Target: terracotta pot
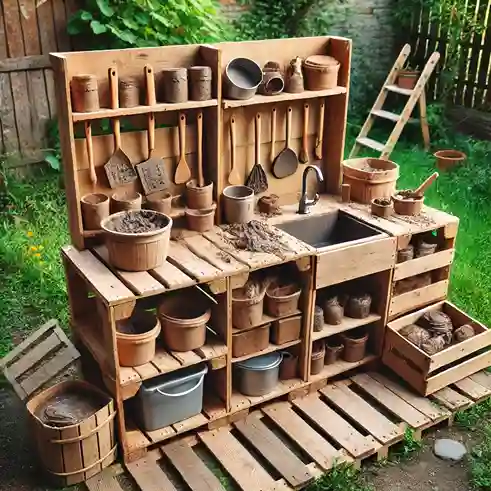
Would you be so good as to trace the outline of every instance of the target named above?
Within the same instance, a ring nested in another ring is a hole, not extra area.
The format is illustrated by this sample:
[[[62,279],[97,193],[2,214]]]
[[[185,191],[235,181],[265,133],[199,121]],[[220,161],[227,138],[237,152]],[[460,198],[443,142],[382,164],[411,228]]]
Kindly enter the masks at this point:
[[[180,103],[188,101],[188,79],[187,68],[167,68],[162,71],[162,83],[164,91],[164,101],[168,103]]]
[[[135,211],[124,211],[109,216],[101,222],[101,227],[105,233],[105,242],[108,249],[109,258],[109,262],[117,268],[128,271],[145,271],[156,268],[164,263],[167,257],[169,245],[171,227],[173,223],[171,218],[159,212],[148,210],[139,210]],[[119,232],[114,230],[114,223],[125,214],[141,214],[145,216],[151,215],[160,217],[162,221],[162,228],[146,232],[135,233]]]
[[[324,323],[331,325],[340,325],[344,317],[344,307],[339,301],[338,296],[333,297],[325,301],[323,310],[324,316]]]
[[[342,341],[338,337],[334,337],[325,341],[325,347],[325,360],[324,358],[325,365],[334,364],[339,358],[344,348]]]
[[[465,153],[457,150],[439,150],[434,155],[437,160],[436,164],[438,169],[443,171],[448,170],[461,163],[465,161],[467,157]]]
[[[368,333],[363,330],[356,330],[341,334],[340,336],[343,341],[344,346],[343,355],[343,359],[348,362],[356,362],[361,360],[364,358],[366,351],[366,346],[368,338]]]
[[[199,210],[195,209],[191,209],[187,208],[185,212],[187,221],[188,228],[195,231],[200,232],[205,232],[212,229],[214,225],[215,212],[216,210],[216,205],[214,204],[211,208]]]
[[[258,295],[252,298],[246,298],[244,288],[239,288],[232,291],[232,324],[237,329],[246,329],[260,324],[262,320],[263,316],[264,290]]]
[[[371,296],[368,294],[363,294],[361,295],[354,295],[349,297],[348,302],[346,308],[346,315],[352,318],[359,319],[365,318],[369,316],[372,300]]]
[[[124,191],[122,192],[116,192],[111,196],[110,207],[111,214],[117,213],[123,211],[140,210],[142,205],[142,196],[139,192]]]
[[[398,75],[397,84],[400,88],[411,90],[414,89],[420,76],[420,72],[411,70],[401,70]]]
[[[254,218],[254,192],[250,187],[241,185],[234,185],[224,188],[223,195],[224,209],[226,222],[230,224],[235,223],[247,223]]]
[[[424,200],[424,196],[420,198],[404,198],[404,191],[399,191],[391,197],[394,204],[394,210],[396,214],[407,216],[416,216],[421,212]]]
[[[172,196],[169,192],[161,191],[147,196],[147,200],[146,205],[147,208],[170,216],[172,205]]]
[[[311,375],[315,375],[321,372],[324,366],[325,351],[325,347],[324,342],[320,341],[321,342],[314,343],[312,350],[311,361]]]
[[[340,64],[337,60],[329,56],[319,55],[315,55],[306,59],[304,63],[305,81],[306,90],[320,90],[333,89],[337,87]]]
[[[283,319],[279,319],[273,322],[271,330],[271,342],[277,345],[282,345],[289,342],[296,340],[300,338],[302,315],[291,317]]]
[[[93,193],[82,196],[81,201],[81,205],[83,224],[85,230],[99,230],[101,227],[101,221],[109,216],[109,199],[105,194],[99,193]]]
[[[210,100],[212,97],[212,71],[210,66],[193,66],[188,69],[189,87],[191,100],[200,101]]]
[[[263,326],[241,332],[234,333],[232,336],[232,353],[233,357],[239,357],[262,351],[267,348],[269,345],[270,323]]]
[[[371,212],[372,214],[383,218],[387,218],[393,214],[393,206],[392,202],[390,198],[374,198],[371,203]]]
[[[289,352],[283,352],[283,358],[280,367],[279,378],[282,380],[287,380],[295,378],[297,376],[298,362],[298,356],[295,355]]]
[[[271,316],[276,317],[288,315],[293,313],[298,309],[298,305],[301,292],[300,286],[293,284],[286,285],[272,285],[267,289],[265,306],[266,313]]]
[[[182,294],[172,294],[166,297],[159,307],[158,312],[159,318],[162,324],[164,342],[170,350],[181,352],[190,351],[199,348],[205,344],[206,340],[206,324],[209,320],[211,316],[211,310],[208,305],[202,294],[191,289],[184,297]]]
[[[186,183],[186,203],[188,208],[198,210],[208,209],[212,207],[213,203],[213,181],[209,184],[202,187],[199,187],[196,180],[191,180]]]
[[[72,107],[74,112],[92,112],[100,110],[97,76],[89,74],[82,74],[73,76],[70,84],[71,88]]]
[[[142,365],[151,361],[155,355],[156,340],[161,330],[161,326],[159,321],[155,315],[146,311],[139,311],[128,319],[117,321],[117,330],[116,334],[118,355],[120,365],[130,367]]]

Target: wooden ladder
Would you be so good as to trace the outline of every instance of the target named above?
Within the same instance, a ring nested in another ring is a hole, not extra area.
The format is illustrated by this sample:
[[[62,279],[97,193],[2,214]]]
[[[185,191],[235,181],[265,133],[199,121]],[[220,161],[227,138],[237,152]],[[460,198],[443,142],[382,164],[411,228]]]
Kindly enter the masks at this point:
[[[428,60],[420,76],[414,89],[408,89],[400,88],[396,83],[399,72],[403,67],[411,51],[410,45],[406,44],[401,51],[386,80],[351,150],[349,158],[354,158],[363,146],[381,152],[380,159],[388,159],[403,130],[404,126],[409,120],[415,105],[419,102],[421,127],[426,150],[429,148],[430,139],[428,126],[426,118],[426,105],[425,86],[435,67],[440,57],[439,52],[434,52]],[[381,143],[368,137],[369,132],[373,125],[376,116],[396,123],[386,143]],[[398,114],[382,109],[389,92],[401,94],[409,97],[401,114]]]

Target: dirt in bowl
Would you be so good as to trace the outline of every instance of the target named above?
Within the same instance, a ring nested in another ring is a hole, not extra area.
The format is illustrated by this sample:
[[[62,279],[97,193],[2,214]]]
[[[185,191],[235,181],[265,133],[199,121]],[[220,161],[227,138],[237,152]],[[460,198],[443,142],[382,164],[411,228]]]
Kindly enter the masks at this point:
[[[106,225],[109,230],[121,233],[142,233],[156,231],[163,228],[169,224],[168,220],[166,217],[149,210],[140,210],[137,212],[127,212],[112,219]]]
[[[376,198],[374,201],[375,204],[381,206],[388,207],[386,206],[391,206],[392,202],[390,198]]]
[[[414,191],[412,190],[400,190],[402,191],[397,191],[397,193],[394,197],[399,200],[408,201],[412,201],[412,202],[416,201],[420,201],[423,197],[423,196],[414,195]]]

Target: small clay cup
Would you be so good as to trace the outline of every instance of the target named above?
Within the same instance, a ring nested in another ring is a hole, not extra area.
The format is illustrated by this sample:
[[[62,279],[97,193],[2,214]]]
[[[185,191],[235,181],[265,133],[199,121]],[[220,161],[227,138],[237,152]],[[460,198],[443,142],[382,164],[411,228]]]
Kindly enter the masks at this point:
[[[147,196],[146,208],[160,212],[164,214],[169,215],[171,211],[172,205],[172,194],[168,192],[162,191]]]
[[[359,319],[365,318],[369,316],[372,300],[371,296],[368,294],[362,294],[360,295],[353,295],[349,297],[348,302],[346,308],[346,315],[352,318]]]
[[[84,230],[98,230],[101,228],[100,224],[103,219],[109,216],[109,199],[105,194],[99,193],[93,193],[82,196],[81,200],[81,205]]]
[[[364,329],[358,329],[350,332],[341,334],[340,337],[342,338],[344,345],[343,355],[343,359],[348,362],[356,362],[360,361],[364,358],[366,351],[366,347],[368,339],[368,335]]]
[[[297,374],[298,362],[298,356],[291,353],[287,351],[282,352],[283,356],[280,366],[279,376],[280,380],[287,380],[295,378]]]
[[[185,211],[188,227],[191,230],[199,232],[205,232],[212,229],[214,225],[214,220],[216,208],[215,203],[209,208],[200,210],[187,208]]]
[[[186,68],[169,68],[162,71],[162,79],[164,91],[164,101],[170,103],[180,103],[188,101],[188,76]]]
[[[334,363],[339,359],[344,348],[342,341],[339,337],[335,336],[334,337],[328,338],[325,343],[325,356],[324,360],[326,366]]]
[[[209,209],[213,204],[213,182],[210,183],[202,187],[199,187],[196,180],[192,179],[186,183],[186,204],[189,209],[200,210]]]
[[[325,352],[325,345],[323,341],[315,342],[312,348],[311,363],[311,375],[315,375],[321,372],[323,368],[324,364]]]
[[[393,206],[391,198],[376,198],[371,201],[371,212],[372,214],[383,218],[387,218],[393,214]]]
[[[120,192],[115,192],[111,197],[110,206],[110,210],[111,214],[123,211],[140,210],[142,206],[142,196],[140,193],[131,191],[124,191]]]
[[[196,101],[201,101],[210,100],[212,97],[212,71],[210,66],[193,66],[188,69],[190,99]]]
[[[322,307],[316,305],[314,309],[314,313],[313,328],[314,332],[318,332],[322,331],[324,324],[324,313]]]

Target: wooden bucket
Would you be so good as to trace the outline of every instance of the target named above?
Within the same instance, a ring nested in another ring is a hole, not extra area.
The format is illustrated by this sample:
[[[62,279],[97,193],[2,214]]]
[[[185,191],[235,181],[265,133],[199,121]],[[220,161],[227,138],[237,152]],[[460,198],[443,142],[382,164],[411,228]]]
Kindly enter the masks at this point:
[[[389,198],[394,194],[396,187],[396,182],[399,175],[399,167],[396,163],[386,160],[371,158],[357,158],[343,161],[343,184],[350,184],[350,196],[353,201],[368,204],[375,198]]]
[[[113,399],[95,387],[83,381],[67,381],[56,385],[38,394],[27,403],[27,407],[41,462],[56,483],[62,486],[69,486],[84,481],[97,474],[115,461],[117,447],[114,430],[114,419],[116,414]],[[83,394],[96,399],[100,408],[95,413],[76,424],[65,426],[51,426],[45,423],[39,416],[39,410],[44,403],[68,392],[75,392],[79,395]]]

